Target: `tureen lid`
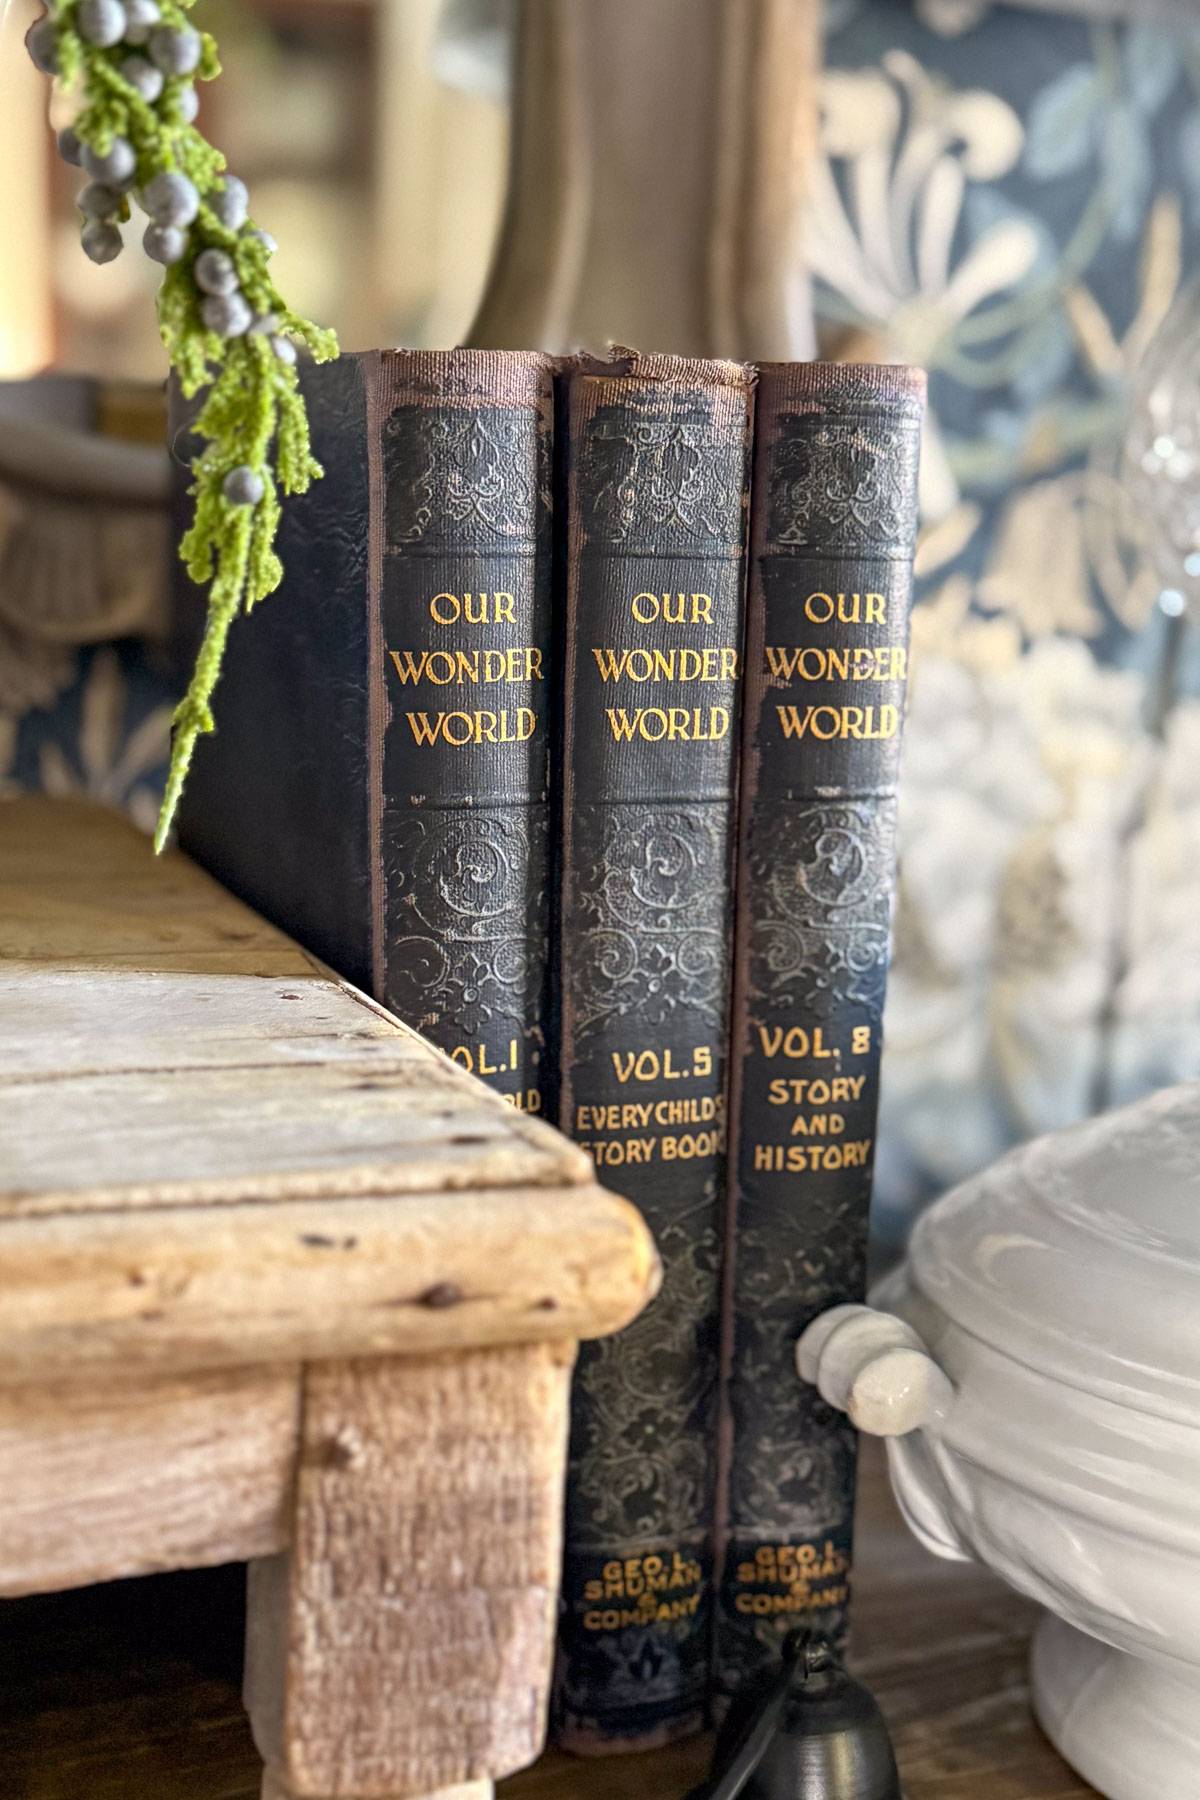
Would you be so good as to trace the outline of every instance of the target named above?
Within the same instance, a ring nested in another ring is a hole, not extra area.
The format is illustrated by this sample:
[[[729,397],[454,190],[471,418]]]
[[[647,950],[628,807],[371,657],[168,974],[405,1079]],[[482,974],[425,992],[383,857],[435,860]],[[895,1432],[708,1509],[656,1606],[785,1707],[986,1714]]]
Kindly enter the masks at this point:
[[[924,1301],[966,1333],[1034,1369],[1109,1398],[1200,1424],[1200,1081],[1164,1090],[1143,1101],[1024,1145],[947,1195],[918,1221],[909,1249],[908,1279]]]

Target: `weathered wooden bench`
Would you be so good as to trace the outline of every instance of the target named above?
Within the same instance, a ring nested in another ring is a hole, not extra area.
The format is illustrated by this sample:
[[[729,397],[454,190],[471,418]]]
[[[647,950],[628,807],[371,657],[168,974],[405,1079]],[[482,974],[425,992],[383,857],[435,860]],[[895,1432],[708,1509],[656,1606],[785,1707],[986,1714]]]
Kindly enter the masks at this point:
[[[19,800],[0,803],[0,1596],[59,1589],[147,1571],[249,1560],[246,1698],[271,1800],[394,1800],[419,1795],[476,1800],[539,1752],[551,1666],[569,1378],[575,1343],[626,1324],[656,1291],[658,1262],[639,1215],[595,1184],[588,1159],[548,1127],[513,1110],[174,854],[156,864],[143,838],[116,816],[85,805]]]

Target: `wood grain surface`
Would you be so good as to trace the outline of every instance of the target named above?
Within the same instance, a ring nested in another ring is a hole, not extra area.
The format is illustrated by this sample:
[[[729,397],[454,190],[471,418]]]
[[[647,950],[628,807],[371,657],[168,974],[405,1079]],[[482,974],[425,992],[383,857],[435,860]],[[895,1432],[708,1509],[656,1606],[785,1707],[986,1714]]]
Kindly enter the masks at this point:
[[[119,816],[97,807],[27,798],[0,804],[0,1386],[67,1380],[76,1369],[200,1369],[596,1336],[629,1322],[658,1288],[658,1258],[639,1215],[596,1183],[588,1157],[543,1122],[521,1114],[249,911],[178,853],[155,861],[147,841]]]
[[[617,1329],[637,1314],[658,1285],[658,1264],[647,1233],[633,1208],[591,1186],[560,1191],[514,1189],[347,1201],[156,1210],[0,1222],[0,1386],[69,1379],[84,1360],[96,1373],[207,1368],[344,1356],[408,1354],[497,1343],[574,1340]]]
[[[490,1187],[585,1185],[593,1179],[589,1158],[544,1123],[520,1113],[254,915],[177,852],[158,860],[130,823],[103,809],[29,798],[0,804],[0,1216],[123,1206],[162,1206]]]
[[[149,969],[165,973],[240,973],[260,979],[320,973],[314,959],[177,853],[155,859],[147,840],[130,822],[109,809],[83,801],[24,797],[0,804],[0,960],[87,970]]]
[[[399,1360],[326,1364],[307,1371],[292,1550],[251,1566],[246,1695],[258,1746],[284,1795],[422,1796],[523,1767],[536,1755],[544,1736],[557,1598],[571,1353],[561,1345],[539,1345]]]
[[[298,1368],[259,1368],[174,1376],[141,1375],[133,1384],[84,1374],[68,1385],[0,1390],[0,1594],[8,1596],[49,1591],[140,1573],[222,1563],[267,1554],[287,1541],[287,1514],[298,1435],[300,1388]]]
[[[13,1800],[247,1800],[260,1800],[261,1769],[240,1699],[244,1577],[231,1567],[0,1604],[0,1767]],[[1025,1655],[1036,1610],[983,1571],[930,1558],[906,1533],[887,1491],[879,1445],[864,1445],[857,1566],[856,1667],[873,1687],[891,1723],[908,1800],[1095,1800],[1094,1791],[1071,1773],[1040,1733],[1029,1712]],[[704,1772],[708,1746],[699,1739],[650,1756],[583,1762],[552,1755],[498,1787],[498,1800],[679,1800]]]

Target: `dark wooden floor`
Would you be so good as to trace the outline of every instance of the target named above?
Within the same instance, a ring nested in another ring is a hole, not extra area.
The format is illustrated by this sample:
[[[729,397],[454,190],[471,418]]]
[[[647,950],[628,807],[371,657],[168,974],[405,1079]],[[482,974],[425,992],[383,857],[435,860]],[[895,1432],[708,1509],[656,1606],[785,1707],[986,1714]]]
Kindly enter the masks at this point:
[[[0,1603],[0,1785],[1,1800],[259,1800],[259,1767],[239,1703],[243,1577],[238,1568],[163,1577],[71,1594]],[[865,1459],[857,1560],[856,1669],[875,1691],[891,1723],[908,1800],[1087,1800],[1093,1792],[1071,1774],[1033,1725],[1028,1708],[1024,1661],[1033,1610],[980,1571],[928,1558],[903,1530],[888,1495],[876,1446]],[[706,1746],[697,1741],[655,1756],[585,1763],[552,1756],[500,1788],[504,1800],[677,1800],[703,1774]]]

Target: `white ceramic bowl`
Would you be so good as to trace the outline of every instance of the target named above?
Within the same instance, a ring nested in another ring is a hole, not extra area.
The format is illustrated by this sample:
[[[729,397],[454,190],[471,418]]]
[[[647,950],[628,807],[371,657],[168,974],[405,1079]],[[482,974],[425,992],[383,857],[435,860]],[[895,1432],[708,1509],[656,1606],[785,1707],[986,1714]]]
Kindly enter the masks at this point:
[[[916,1225],[906,1263],[877,1291],[875,1308],[838,1307],[811,1325],[797,1349],[801,1374],[863,1429],[886,1437],[894,1490],[911,1528],[938,1555],[979,1559],[1048,1610],[1032,1649],[1032,1686],[1037,1717],[1067,1760],[1111,1800],[1196,1800],[1200,1793],[1200,1083],[1192,1083],[1017,1150],[940,1201]]]

